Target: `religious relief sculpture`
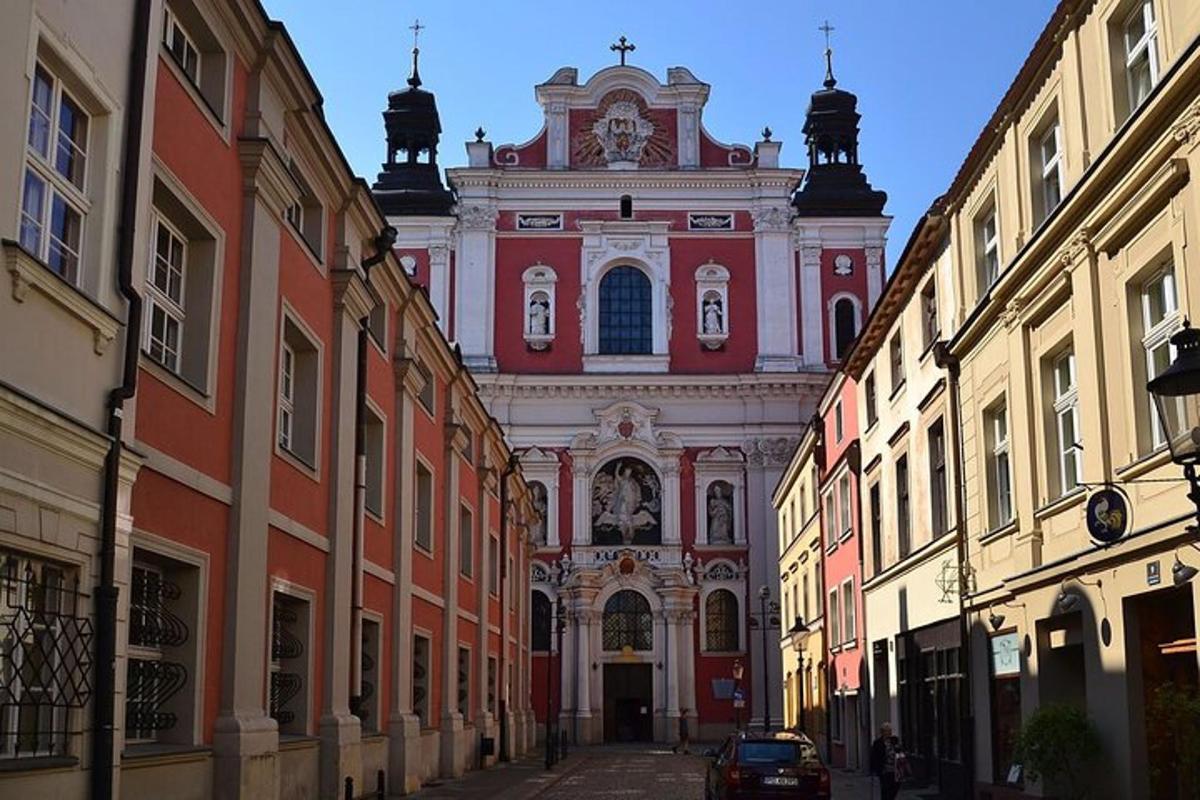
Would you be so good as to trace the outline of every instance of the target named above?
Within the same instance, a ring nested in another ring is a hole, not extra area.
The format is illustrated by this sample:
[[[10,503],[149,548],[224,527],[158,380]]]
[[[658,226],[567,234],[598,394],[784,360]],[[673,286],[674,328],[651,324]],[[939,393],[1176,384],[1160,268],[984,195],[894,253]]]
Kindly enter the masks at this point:
[[[656,122],[653,114],[647,109],[645,101],[637,92],[629,89],[617,89],[606,95],[600,102],[593,116],[573,132],[574,161],[580,167],[627,166],[669,166],[675,163],[675,153],[666,125]]]
[[[533,507],[537,515],[530,528],[530,532],[533,543],[537,546],[541,547],[546,545],[548,524],[547,516],[548,510],[548,497],[545,485],[537,481],[533,481],[529,483]]]
[[[632,458],[619,458],[604,465],[595,477],[592,494],[592,545],[634,544],[656,545],[661,543],[661,484],[655,472],[642,461]]]
[[[715,481],[708,487],[707,498],[708,528],[708,544],[733,544],[733,486],[726,481]]]
[[[704,325],[703,330],[706,335],[718,335],[724,333],[723,313],[722,300],[717,292],[709,292],[705,298],[703,312]]]
[[[529,305],[529,314],[528,333],[536,335],[546,335],[550,334],[549,325],[549,301],[544,293],[534,293]]]
[[[523,271],[522,278],[525,290],[525,309],[523,338],[530,349],[537,351],[545,350],[550,347],[555,335],[555,329],[553,313],[557,275],[553,269],[539,262]]]

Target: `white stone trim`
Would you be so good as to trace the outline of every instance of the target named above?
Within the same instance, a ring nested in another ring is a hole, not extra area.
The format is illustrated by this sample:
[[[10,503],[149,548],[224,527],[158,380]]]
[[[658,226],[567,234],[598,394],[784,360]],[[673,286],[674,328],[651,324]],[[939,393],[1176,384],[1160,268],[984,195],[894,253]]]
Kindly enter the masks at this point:
[[[831,296],[826,302],[825,313],[827,336],[827,356],[830,363],[840,361],[837,355],[836,321],[834,312],[838,302],[842,300],[849,300],[854,308],[855,331],[854,339],[861,333],[864,319],[864,311],[861,299],[856,295],[847,291],[841,291]]]
[[[560,464],[557,454],[552,451],[545,451],[536,447],[531,447],[519,455],[522,471],[527,482],[536,481],[545,486],[547,494],[547,504],[545,525],[546,533],[545,549],[557,549],[560,545],[560,537],[558,526],[560,481],[559,483]]]
[[[524,299],[521,316],[524,340],[531,349],[538,350],[547,349],[554,340],[556,333],[556,284],[559,277],[553,268],[539,261],[522,272],[522,281],[524,288]],[[547,328],[545,332],[534,330],[530,310],[534,298],[539,295],[543,296],[547,305]]]
[[[582,329],[586,372],[589,368],[585,358],[599,355],[599,284],[605,273],[618,266],[633,266],[643,271],[651,282],[653,323],[652,355],[669,358],[670,322],[670,271],[669,222],[585,221],[579,223],[584,235],[581,250],[581,275],[580,322]],[[632,362],[629,368],[637,371],[637,362]]]
[[[727,656],[744,655],[748,645],[746,625],[747,613],[745,581],[740,579],[731,581],[710,581],[706,579],[702,582],[699,594],[699,616],[700,620],[699,651],[700,655]],[[707,623],[706,602],[709,595],[718,590],[731,591],[739,605],[735,617],[738,630],[738,648],[734,651],[712,651],[707,648]],[[739,573],[735,565],[735,575]]]
[[[731,320],[728,287],[730,272],[727,267],[710,261],[696,269],[694,275],[696,287],[696,324],[697,338],[706,349],[717,349],[728,339],[731,329]],[[720,305],[720,325],[716,332],[707,332],[705,326],[706,299],[713,295]]]
[[[707,524],[707,492],[712,483],[719,480],[727,482],[733,486],[733,545],[742,546],[746,544],[745,457],[739,452],[721,446],[698,455],[694,463],[696,536],[695,544],[702,547],[709,546]]]

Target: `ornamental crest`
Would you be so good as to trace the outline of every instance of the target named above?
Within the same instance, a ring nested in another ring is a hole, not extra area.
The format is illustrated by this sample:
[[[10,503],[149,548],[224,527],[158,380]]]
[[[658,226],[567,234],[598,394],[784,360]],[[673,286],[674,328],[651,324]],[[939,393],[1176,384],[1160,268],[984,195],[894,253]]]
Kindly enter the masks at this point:
[[[585,122],[582,129],[576,129],[575,145],[575,162],[582,166],[629,165],[666,165],[673,161],[673,152],[665,128],[646,107],[645,102],[641,96],[629,89],[618,89],[605,96],[590,121]]]

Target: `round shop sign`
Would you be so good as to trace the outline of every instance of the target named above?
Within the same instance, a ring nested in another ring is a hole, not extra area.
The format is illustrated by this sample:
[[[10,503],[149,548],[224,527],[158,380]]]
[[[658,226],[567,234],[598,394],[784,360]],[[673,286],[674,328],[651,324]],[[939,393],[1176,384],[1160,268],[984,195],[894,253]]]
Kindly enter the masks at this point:
[[[1086,524],[1093,541],[1101,545],[1110,545],[1120,540],[1129,531],[1129,502],[1124,492],[1112,485],[1107,485],[1089,495],[1086,511]]]

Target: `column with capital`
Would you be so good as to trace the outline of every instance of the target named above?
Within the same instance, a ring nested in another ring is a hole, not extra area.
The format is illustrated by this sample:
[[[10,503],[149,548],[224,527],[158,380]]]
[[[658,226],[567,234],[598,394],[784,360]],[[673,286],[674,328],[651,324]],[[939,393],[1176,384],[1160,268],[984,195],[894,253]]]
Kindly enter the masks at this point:
[[[594,741],[591,685],[592,675],[590,667],[592,660],[592,631],[599,617],[592,607],[596,593],[595,589],[578,592],[573,605],[576,622],[576,638],[575,674],[577,697],[573,739],[576,744],[589,744]]]
[[[793,371],[800,365],[797,356],[798,343],[795,299],[797,295],[793,252],[791,246],[791,209],[787,206],[764,206],[751,210],[754,227],[758,342],[755,370],[760,372]]]
[[[825,316],[822,309],[822,296],[820,260],[822,249],[820,245],[802,241],[799,250],[800,293],[801,347],[802,359],[805,366],[823,366],[826,360],[825,355],[824,337]]]
[[[450,331],[445,327],[449,324],[451,303],[450,290],[450,248],[447,243],[434,242],[428,245],[427,250],[429,261],[429,296],[439,319],[439,324],[446,335],[450,337]]]
[[[461,346],[465,364],[474,371],[495,371],[494,342],[495,239],[497,209],[490,201],[464,201],[459,210],[458,238],[459,244],[457,251],[454,329],[449,337]]]

